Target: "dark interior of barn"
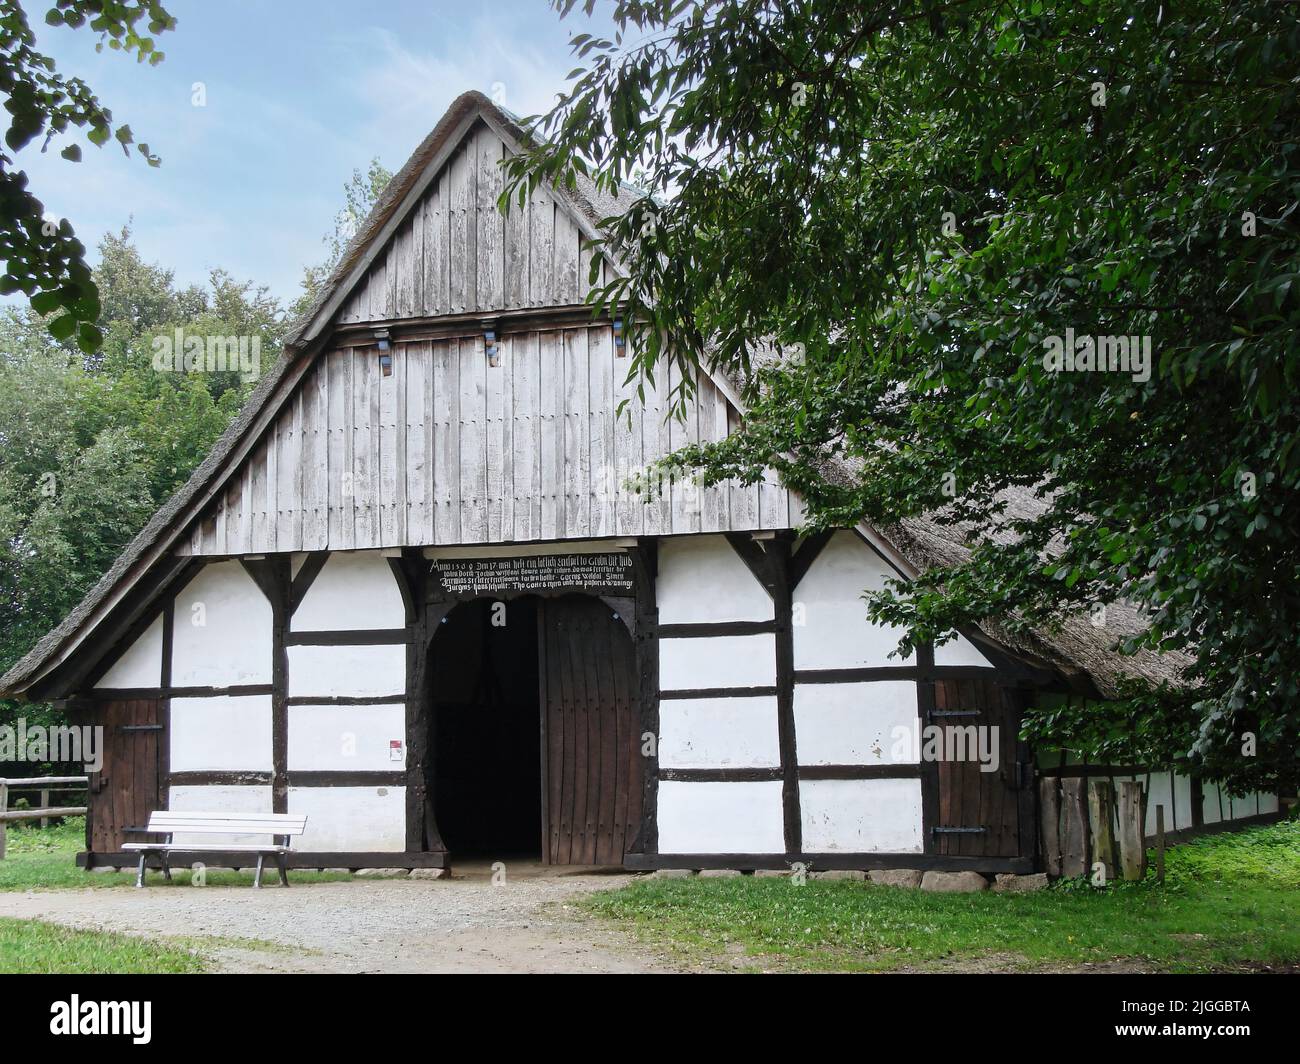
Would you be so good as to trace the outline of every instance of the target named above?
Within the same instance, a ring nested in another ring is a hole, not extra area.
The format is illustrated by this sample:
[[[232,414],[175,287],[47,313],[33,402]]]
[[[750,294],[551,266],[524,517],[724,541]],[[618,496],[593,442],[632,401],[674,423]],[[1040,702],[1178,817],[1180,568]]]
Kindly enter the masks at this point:
[[[445,845],[453,856],[539,858],[541,853],[541,766],[537,599],[520,597],[507,603],[484,599],[463,603],[451,611],[440,625],[431,647],[430,675],[433,701],[430,719],[432,747],[430,793],[434,795],[437,823]]]

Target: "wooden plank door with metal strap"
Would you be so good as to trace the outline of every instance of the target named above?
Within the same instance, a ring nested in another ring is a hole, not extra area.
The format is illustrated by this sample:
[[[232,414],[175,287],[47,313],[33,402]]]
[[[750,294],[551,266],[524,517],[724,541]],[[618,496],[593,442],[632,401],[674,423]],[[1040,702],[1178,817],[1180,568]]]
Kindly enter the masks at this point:
[[[543,601],[539,629],[542,692],[543,856],[548,864],[620,865],[639,825],[641,812],[642,762],[637,724],[637,677],[634,644],[624,624],[605,603],[591,597],[567,596]]]

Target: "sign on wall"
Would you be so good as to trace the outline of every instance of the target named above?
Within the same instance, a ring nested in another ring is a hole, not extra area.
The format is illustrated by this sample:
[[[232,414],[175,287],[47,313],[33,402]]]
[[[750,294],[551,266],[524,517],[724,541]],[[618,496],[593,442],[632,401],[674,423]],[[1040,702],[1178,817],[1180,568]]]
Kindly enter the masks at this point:
[[[443,559],[432,562],[432,575],[448,595],[476,595],[539,592],[585,592],[591,594],[625,595],[633,592],[632,559],[626,553],[575,553],[501,558]]]

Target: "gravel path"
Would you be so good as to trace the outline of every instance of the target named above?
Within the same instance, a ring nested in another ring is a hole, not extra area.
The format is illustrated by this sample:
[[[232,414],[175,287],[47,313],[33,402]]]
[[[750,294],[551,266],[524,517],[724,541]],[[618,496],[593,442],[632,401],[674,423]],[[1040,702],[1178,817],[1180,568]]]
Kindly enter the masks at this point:
[[[487,876],[473,874],[448,880],[364,879],[253,890],[247,887],[112,888],[0,894],[0,915],[41,919],[73,927],[115,930],[151,936],[186,936],[270,940],[282,949],[245,949],[219,944],[210,952],[221,971],[334,972],[671,972],[679,967],[625,935],[577,912],[570,902],[582,895],[623,885],[632,878],[625,875],[509,875],[505,884],[493,885]]]

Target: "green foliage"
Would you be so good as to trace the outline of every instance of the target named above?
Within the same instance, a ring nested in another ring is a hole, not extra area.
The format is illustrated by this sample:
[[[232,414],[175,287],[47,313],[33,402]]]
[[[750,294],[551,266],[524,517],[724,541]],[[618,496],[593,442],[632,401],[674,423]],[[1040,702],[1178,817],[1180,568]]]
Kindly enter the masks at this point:
[[[126,229],[103,239],[94,278],[103,297],[98,325],[105,340],[93,357],[52,339],[38,313],[11,309],[0,316],[0,610],[6,621],[0,632],[0,669],[7,669],[79,601],[155,511],[185,482],[241,407],[257,379],[236,370],[196,373],[160,372],[153,364],[158,338],[174,341],[177,329],[190,336],[242,336],[257,341],[264,361],[275,357],[284,328],[284,311],[265,290],[213,270],[208,287],[175,288],[171,272],[143,262]],[[21,712],[34,724],[43,711],[25,705]]]
[[[1300,824],[1293,822],[1207,838],[1168,850],[1166,886],[1148,880],[1100,890],[1071,880],[1039,893],[952,895],[842,882],[810,881],[801,886],[775,878],[641,880],[620,890],[594,895],[584,903],[590,911],[645,933],[660,948],[669,945],[704,963],[725,951],[730,961],[743,954],[753,964],[812,969],[863,970],[971,968],[1052,969],[1098,964],[1188,972],[1300,963],[1300,931],[1293,917],[1300,866]]]
[[[128,124],[114,126],[112,114],[81,79],[60,76],[52,59],[36,50],[34,35],[19,0],[0,0],[0,88],[9,120],[0,157],[0,256],[6,267],[0,278],[0,294],[25,293],[36,313],[49,316],[48,329],[54,340],[73,343],[86,353],[96,351],[103,337],[96,323],[101,313],[100,298],[82,246],[67,219],[45,219],[43,204],[29,191],[27,173],[13,169],[16,154],[37,138],[42,138],[42,151],[74,126],[86,131],[86,139],[99,148],[114,139],[128,156],[135,137]],[[44,17],[49,26],[87,27],[100,36],[95,48],[135,53],[139,61],[155,65],[164,59],[152,36],[140,32],[142,20],[149,34],[158,35],[175,27],[175,20],[157,0],[56,0]],[[81,146],[70,142],[59,154],[69,162],[81,161]],[[136,148],[152,167],[161,162],[142,142]]]
[[[327,258],[321,263],[305,269],[302,281],[302,294],[290,309],[291,316],[297,318],[305,314],[312,305],[361,225],[393,177],[376,156],[371,161],[365,172],[355,168],[344,188],[345,204],[335,217],[333,230],[322,239],[328,250]]]
[[[866,5],[728,0],[706,6],[632,0],[615,6],[616,38],[573,37],[581,65],[554,111],[538,121],[536,149],[513,163],[504,200],[544,177],[565,183],[579,169],[610,191],[633,171],[650,194],[609,226],[602,252],[620,257],[629,272],[593,294],[632,322],[633,367],[654,374],[665,358],[707,363],[744,378],[750,412],[742,430],[723,444],[686,448],[667,468],[752,481],[769,465],[808,501],[811,528],[934,515],[942,524],[997,533],[965,560],[869,596],[870,617],[906,628],[905,646],[993,617],[1014,632],[1053,626],[1105,604],[1136,604],[1150,624],[1118,649],[1184,652],[1192,662],[1179,686],[1128,691],[1112,722],[1159,720],[1133,743],[1167,762],[1190,754],[1199,770],[1237,790],[1295,786],[1300,759],[1300,299],[1295,208],[1300,187],[1300,16],[1290,4],[1031,0],[995,3]],[[1046,357],[1065,335],[1150,338],[1151,372],[1058,372]],[[1054,713],[1053,741],[1078,749],[1091,727],[1083,711]],[[761,341],[784,358],[752,359]]]

